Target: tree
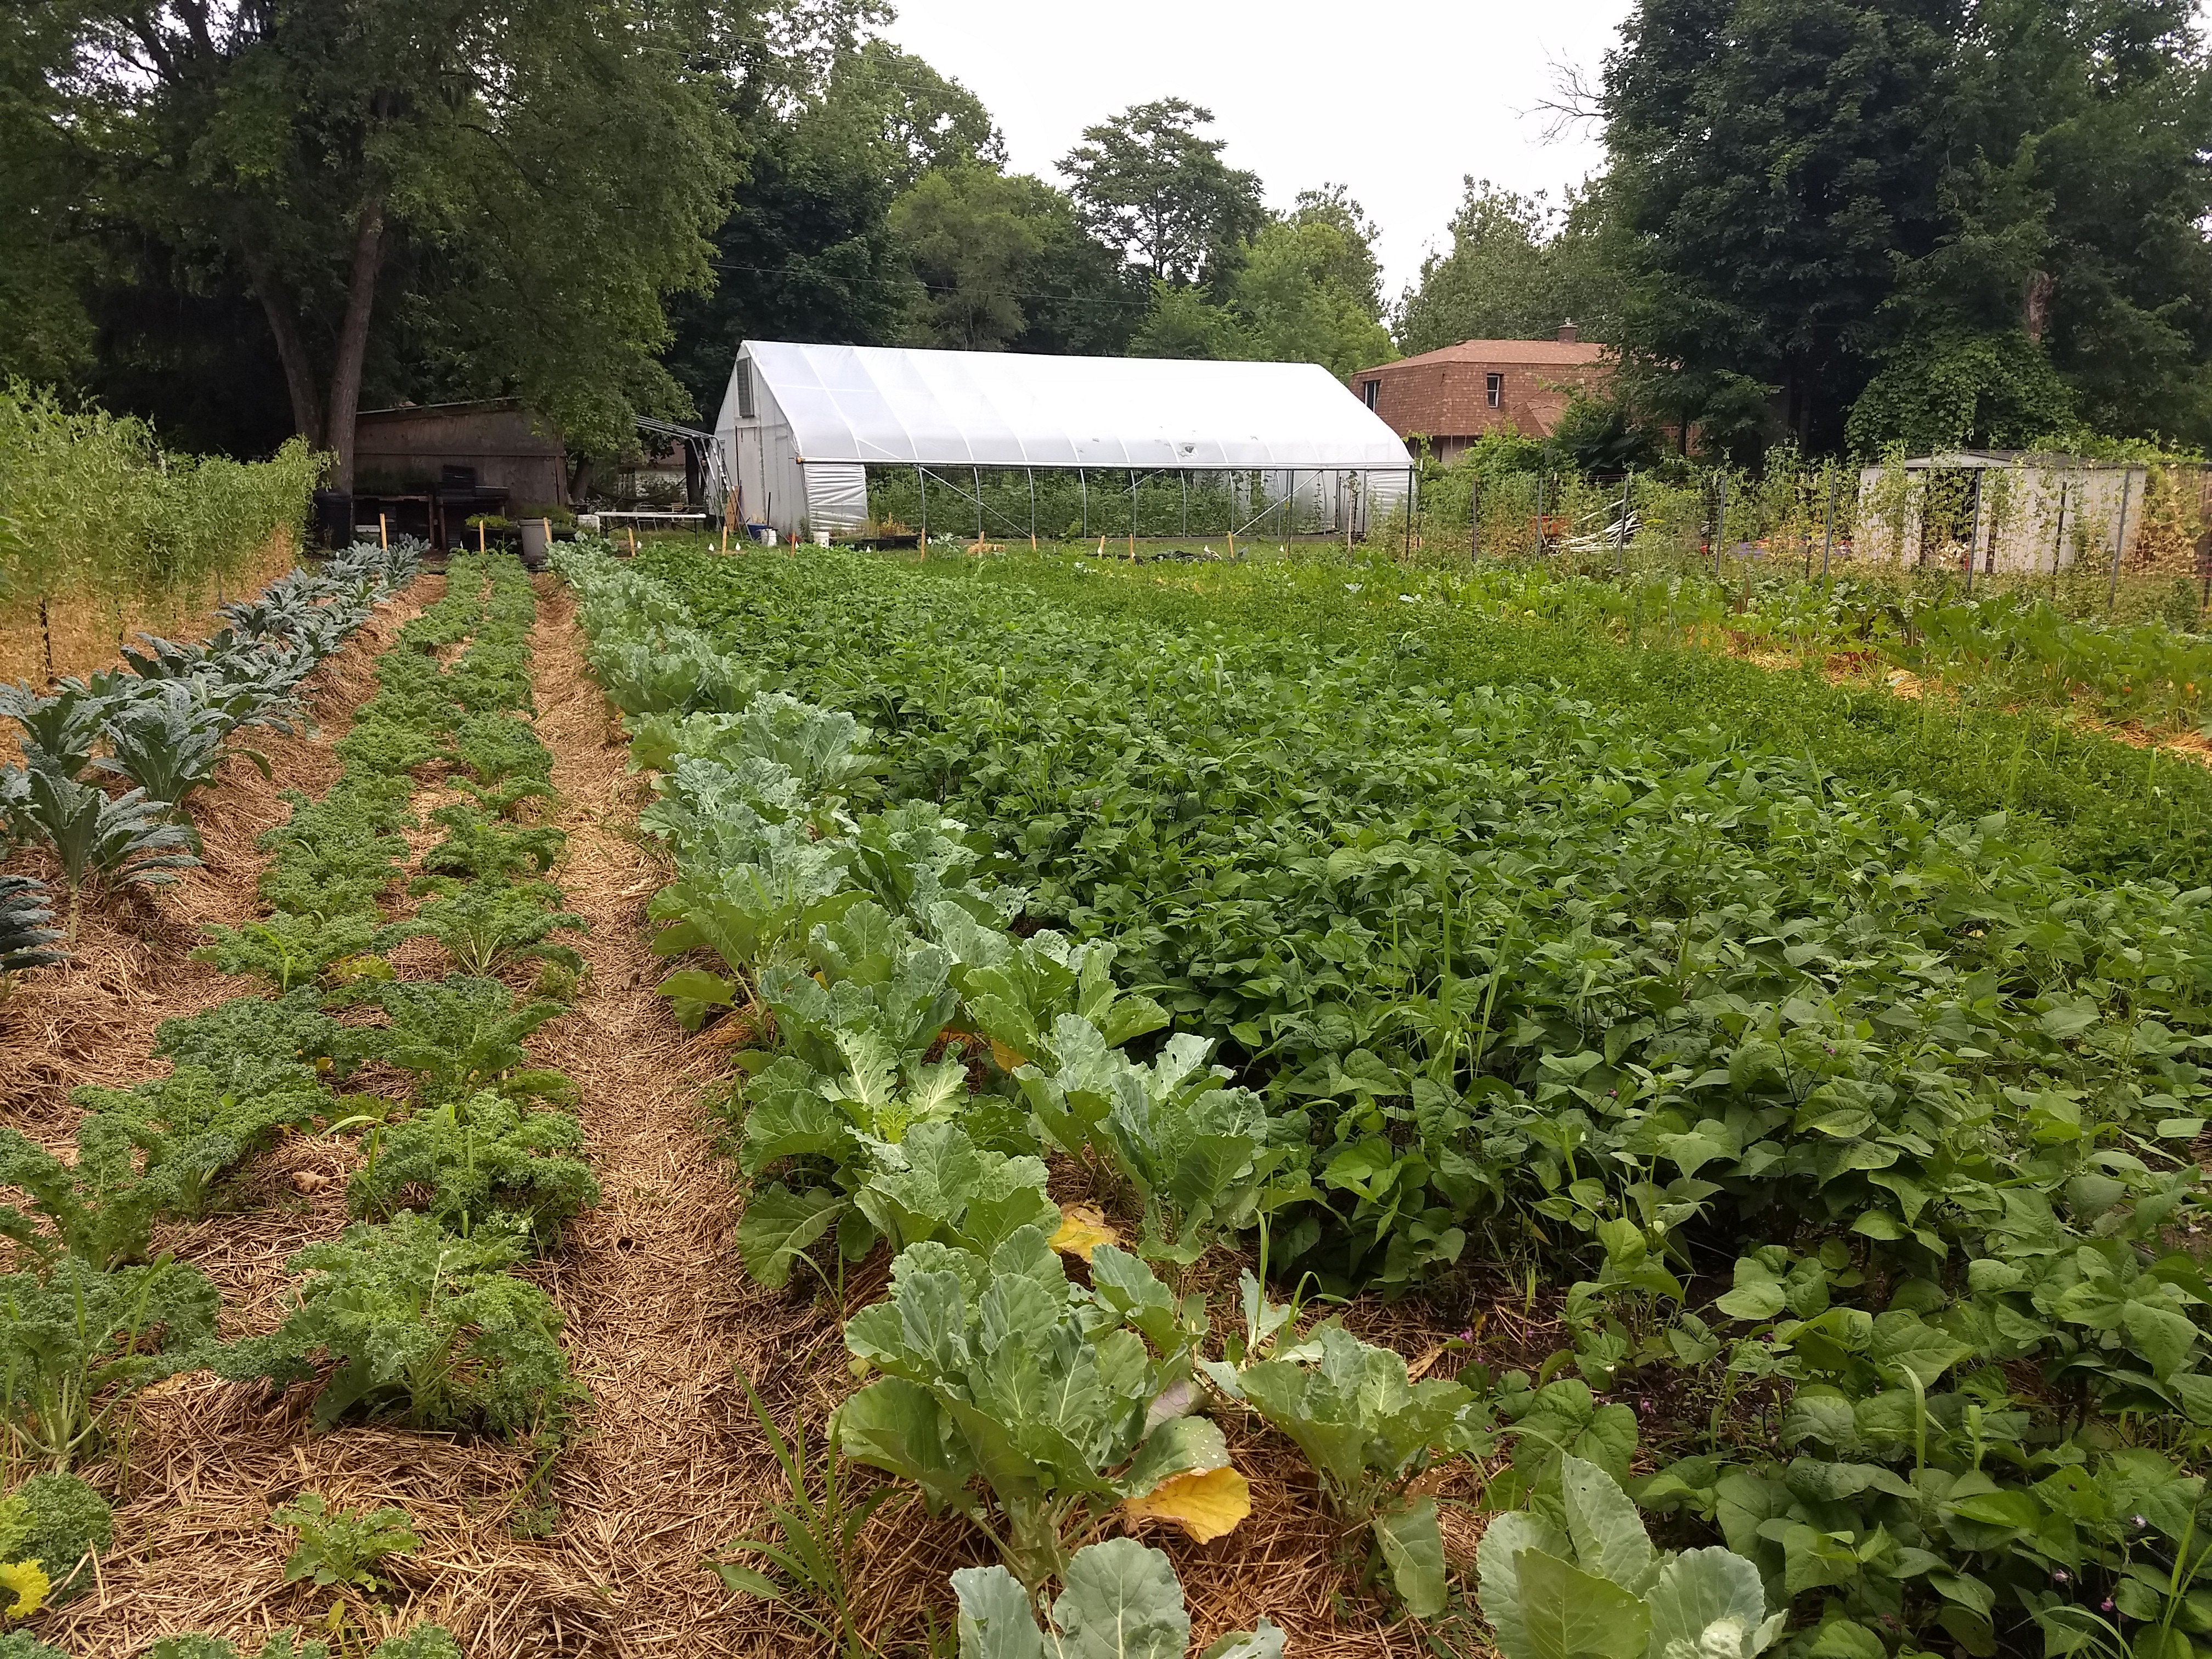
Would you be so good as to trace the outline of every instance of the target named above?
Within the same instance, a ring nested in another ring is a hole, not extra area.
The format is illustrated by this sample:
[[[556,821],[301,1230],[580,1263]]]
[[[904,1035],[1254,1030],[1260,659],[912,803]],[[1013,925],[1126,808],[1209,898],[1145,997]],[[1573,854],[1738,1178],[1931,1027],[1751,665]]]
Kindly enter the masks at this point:
[[[79,146],[73,141],[74,113],[61,90],[78,71],[76,43],[67,15],[49,0],[0,0],[0,220],[8,228],[0,240],[0,374],[46,382],[67,378],[90,356],[94,332],[80,296],[80,285],[89,272],[92,251],[81,208],[87,173]]]
[[[485,390],[515,391],[586,445],[611,442],[627,429],[631,407],[679,401],[653,356],[665,338],[664,295],[708,281],[704,241],[735,161],[699,58],[699,21],[628,0],[469,0],[443,8],[416,0],[331,0],[293,8],[209,7],[200,0],[91,0],[82,35],[89,100],[104,118],[118,201],[131,222],[157,227],[191,258],[237,270],[260,307],[280,360],[295,430],[335,452],[339,484],[351,482],[353,435],[383,272],[400,253],[429,254],[452,284],[440,298],[445,349]]]
[[[1032,263],[1043,245],[1035,193],[1046,188],[1034,179],[1012,178],[973,165],[930,171],[890,206],[890,224],[923,289],[909,331],[913,343],[966,349],[999,349],[1022,333],[1028,323],[1022,300]]]
[[[1228,167],[1219,158],[1225,142],[1200,137],[1197,129],[1212,122],[1212,112],[1176,97],[1132,106],[1110,121],[1085,129],[1083,142],[1059,163],[1088,226],[1101,240],[1119,251],[1150,280],[1188,283],[1214,280],[1238,243],[1256,233],[1266,220],[1256,174]]]
[[[731,105],[749,167],[714,239],[714,291],[678,297],[672,310],[674,342],[665,358],[671,371],[704,414],[719,408],[738,345],[748,337],[879,345],[901,338],[914,301],[915,277],[889,217],[895,199],[935,168],[995,170],[1003,144],[980,100],[921,62],[880,40],[856,41],[857,9],[818,19],[820,52],[791,42],[755,58]]]
[[[1605,192],[1633,240],[1633,289],[1623,328],[1660,400],[1729,447],[1757,447],[1773,421],[1808,449],[1832,448],[1842,438],[1844,415],[1869,379],[1875,317],[1893,289],[1897,263],[1925,256],[1942,232],[1942,106],[1952,85],[1950,44],[1962,25],[1961,0],[1642,0],[1607,63],[1605,100],[1610,168]],[[1760,412],[1764,387],[1776,397],[1771,416]]]
[[[1338,186],[1333,194],[1306,193],[1290,214],[1264,228],[1249,246],[1230,285],[1231,308],[1241,323],[1245,355],[1260,360],[1317,362],[1341,380],[1394,356],[1391,339],[1379,316],[1377,268],[1369,240],[1372,228]]]
[[[1451,223],[1449,249],[1425,258],[1418,283],[1401,296],[1395,320],[1398,344],[1413,355],[1475,338],[1548,338],[1571,319],[1586,339],[1610,343],[1616,339],[1620,310],[1620,240],[1599,188],[1571,191],[1564,206],[1554,206],[1543,191],[1528,197],[1471,177],[1465,179],[1463,200]]]
[[[1152,282],[1151,309],[1129,344],[1128,355],[1134,357],[1242,361],[1255,356],[1255,345],[1236,311],[1209,301],[1201,289],[1156,279]]]

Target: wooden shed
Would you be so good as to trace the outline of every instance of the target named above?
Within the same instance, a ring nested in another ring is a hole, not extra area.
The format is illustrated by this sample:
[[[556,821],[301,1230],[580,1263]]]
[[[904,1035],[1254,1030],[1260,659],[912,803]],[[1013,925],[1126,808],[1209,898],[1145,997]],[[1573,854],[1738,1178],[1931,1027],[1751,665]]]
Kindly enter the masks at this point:
[[[364,495],[419,495],[466,483],[487,495],[500,494],[510,515],[566,505],[568,466],[559,434],[543,429],[518,399],[508,398],[363,410],[358,416],[356,448],[356,491]]]

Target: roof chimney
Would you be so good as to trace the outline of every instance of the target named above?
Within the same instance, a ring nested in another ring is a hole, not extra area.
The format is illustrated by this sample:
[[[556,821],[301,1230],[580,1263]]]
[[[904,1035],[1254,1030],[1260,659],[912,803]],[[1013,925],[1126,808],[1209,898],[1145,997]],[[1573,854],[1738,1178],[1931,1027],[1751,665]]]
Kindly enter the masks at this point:
[[[1563,322],[1557,332],[1557,342],[1563,343],[1574,343],[1578,342],[1578,330],[1572,319],[1569,319]]]

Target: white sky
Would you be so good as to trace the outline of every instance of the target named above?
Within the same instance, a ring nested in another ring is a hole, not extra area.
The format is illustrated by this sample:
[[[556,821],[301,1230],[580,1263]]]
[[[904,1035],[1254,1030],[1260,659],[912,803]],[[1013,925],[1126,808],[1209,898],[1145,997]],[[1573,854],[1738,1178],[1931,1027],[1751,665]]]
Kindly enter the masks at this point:
[[[1442,241],[1467,173],[1525,191],[1549,188],[1554,198],[1598,165],[1601,151],[1589,131],[1546,144],[1547,118],[1533,108],[1551,86],[1553,60],[1577,62],[1593,79],[1630,0],[1543,0],[1539,3],[1340,3],[1340,0],[1117,0],[1104,8],[1016,0],[896,0],[899,15],[884,33],[977,94],[1005,131],[1012,167],[1064,184],[1053,164],[1080,139],[1081,130],[1135,103],[1177,95],[1214,112],[1212,136],[1226,139],[1225,161],[1259,173],[1272,206],[1286,207],[1298,190],[1342,181],[1378,225],[1387,300],[1415,280],[1424,252]]]

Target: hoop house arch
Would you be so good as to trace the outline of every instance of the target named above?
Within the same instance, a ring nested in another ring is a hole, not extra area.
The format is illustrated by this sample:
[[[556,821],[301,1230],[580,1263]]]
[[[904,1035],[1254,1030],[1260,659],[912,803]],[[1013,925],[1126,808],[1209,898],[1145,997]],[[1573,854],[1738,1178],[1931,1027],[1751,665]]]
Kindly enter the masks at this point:
[[[747,341],[740,347],[714,428],[743,522],[787,538],[853,538],[895,519],[912,532],[974,538],[1107,537],[1358,537],[1411,497],[1415,464],[1398,436],[1319,365],[1054,356]]]

